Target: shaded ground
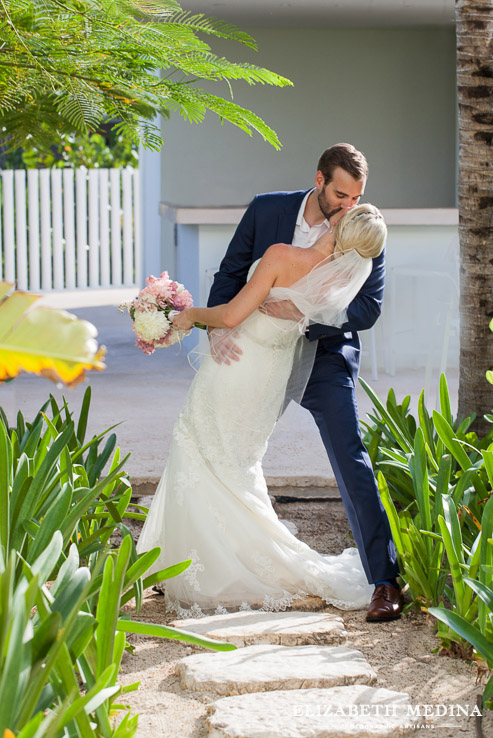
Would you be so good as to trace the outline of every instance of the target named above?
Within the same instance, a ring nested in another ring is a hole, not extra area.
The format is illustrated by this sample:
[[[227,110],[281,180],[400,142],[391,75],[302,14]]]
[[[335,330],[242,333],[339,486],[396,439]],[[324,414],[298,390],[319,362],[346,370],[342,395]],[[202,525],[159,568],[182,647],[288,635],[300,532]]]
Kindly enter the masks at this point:
[[[476,664],[433,653],[440,645],[435,633],[434,620],[422,612],[405,614],[400,620],[387,623],[366,623],[364,611],[340,611],[326,605],[323,610],[343,616],[348,634],[347,646],[360,649],[378,674],[377,686],[408,692],[415,707],[420,706],[421,714],[425,711],[424,705],[431,705],[432,715],[421,720],[422,728],[441,738],[475,738],[479,735],[474,717],[457,716],[460,706],[471,711],[483,687],[476,684]],[[121,682],[125,684],[140,681],[140,688],[125,699],[134,711],[140,713],[138,736],[176,738],[205,738],[207,731],[205,721],[208,704],[216,699],[215,695],[182,690],[175,674],[175,662],[191,652],[193,648],[181,643],[134,636],[128,639],[135,645],[134,654],[124,654]],[[298,537],[323,553],[336,553],[353,544],[342,502],[337,501],[321,502],[298,502],[275,505],[279,516],[295,522],[298,528]],[[164,611],[163,597],[148,589],[139,619],[150,622],[167,623],[175,618]],[[485,711],[481,727],[485,738],[493,736],[493,712]],[[436,717],[437,710],[453,710],[454,716]],[[446,708],[436,708],[437,703]],[[131,602],[127,609],[132,612]]]

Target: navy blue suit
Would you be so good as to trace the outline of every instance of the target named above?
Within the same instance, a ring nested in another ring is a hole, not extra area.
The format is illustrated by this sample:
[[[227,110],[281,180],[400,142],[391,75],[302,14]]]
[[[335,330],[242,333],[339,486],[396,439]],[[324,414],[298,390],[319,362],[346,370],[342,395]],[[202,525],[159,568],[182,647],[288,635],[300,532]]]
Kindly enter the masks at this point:
[[[358,294],[348,308],[348,320],[340,329],[319,324],[310,326],[308,340],[319,340],[315,363],[301,404],[311,412],[316,422],[329,457],[367,577],[370,583],[394,577],[398,574],[395,549],[387,517],[380,498],[368,453],[361,440],[355,396],[355,384],[359,369],[360,345],[357,331],[370,328],[380,315],[385,275],[384,252],[373,263],[372,271]],[[246,281],[249,268],[255,260],[262,257],[268,247],[275,243],[292,243],[298,213],[307,191],[269,193],[256,196],[245,213],[231,241],[211,289],[208,303],[210,307],[229,302],[240,290]]]

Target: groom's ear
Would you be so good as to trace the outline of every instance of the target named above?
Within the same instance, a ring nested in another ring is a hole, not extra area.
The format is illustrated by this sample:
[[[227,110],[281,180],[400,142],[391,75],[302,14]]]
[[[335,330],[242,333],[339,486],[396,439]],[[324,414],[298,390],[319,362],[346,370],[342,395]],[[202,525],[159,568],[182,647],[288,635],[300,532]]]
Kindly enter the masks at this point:
[[[316,173],[315,178],[315,184],[317,188],[319,191],[323,189],[325,185],[325,179],[323,174],[319,169]]]

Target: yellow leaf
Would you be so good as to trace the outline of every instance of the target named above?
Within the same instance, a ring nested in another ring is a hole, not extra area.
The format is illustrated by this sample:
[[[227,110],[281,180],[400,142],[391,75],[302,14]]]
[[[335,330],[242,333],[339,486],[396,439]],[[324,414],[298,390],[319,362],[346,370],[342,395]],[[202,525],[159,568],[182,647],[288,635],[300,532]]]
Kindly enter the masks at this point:
[[[86,370],[101,370],[105,368],[103,360],[105,348],[99,347],[95,339],[98,330],[91,324],[66,311],[43,307],[31,307],[41,296],[19,291],[7,296],[13,285],[0,281],[0,382],[16,377],[22,371],[36,373],[57,382],[73,385],[84,379]]]

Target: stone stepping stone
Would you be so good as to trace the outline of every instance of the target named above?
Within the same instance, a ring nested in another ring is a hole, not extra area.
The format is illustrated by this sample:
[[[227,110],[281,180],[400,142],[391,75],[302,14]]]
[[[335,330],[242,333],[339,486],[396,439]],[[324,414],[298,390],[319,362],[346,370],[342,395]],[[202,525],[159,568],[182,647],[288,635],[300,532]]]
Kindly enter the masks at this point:
[[[409,694],[358,684],[342,686],[324,689],[283,690],[275,692],[262,692],[221,698],[209,705],[207,722],[209,730],[209,738],[346,738],[390,738],[417,733],[413,726],[419,721],[424,723],[424,718],[413,717],[409,709],[411,705]]]
[[[287,646],[295,646],[304,644],[321,645],[345,644],[347,635],[342,618],[325,613],[307,612],[281,612],[277,613],[253,611],[242,611],[237,613],[216,615],[201,618],[172,621],[171,626],[212,638],[227,641],[241,647],[253,645],[272,644]]]
[[[361,652],[344,646],[320,646],[310,645],[289,647],[272,645],[255,645],[227,652],[209,652],[190,655],[177,662],[176,671],[184,688],[196,691],[211,691],[221,695],[229,695],[286,689],[290,690],[327,687],[357,683],[373,683],[376,679],[376,674]]]

